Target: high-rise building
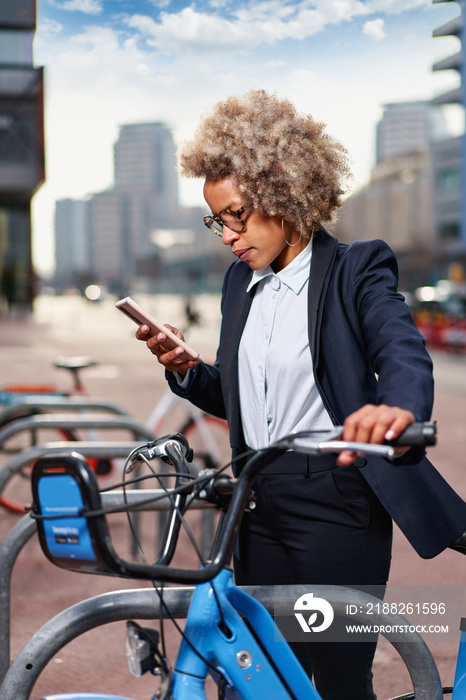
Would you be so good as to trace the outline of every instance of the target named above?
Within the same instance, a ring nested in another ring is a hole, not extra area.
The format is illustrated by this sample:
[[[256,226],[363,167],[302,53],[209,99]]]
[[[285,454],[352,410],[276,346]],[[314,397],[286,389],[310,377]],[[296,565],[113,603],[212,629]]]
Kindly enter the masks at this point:
[[[170,128],[160,122],[123,125],[114,148],[114,187],[103,192],[92,194],[86,202],[63,200],[56,203],[56,235],[57,265],[55,278],[60,287],[67,279],[69,284],[92,281],[102,284],[119,293],[132,289],[156,290],[172,288],[178,291],[191,289],[197,280],[210,278],[209,286],[220,287],[222,274],[232,254],[219,242],[218,246],[202,224],[204,211],[199,207],[189,208],[179,205],[175,146]],[[78,236],[82,237],[79,252],[73,239]],[[79,203],[84,207],[78,215]],[[83,274],[87,263],[87,274]]]
[[[444,259],[444,265],[460,261],[466,268],[466,143],[464,129],[462,134],[438,143],[434,151],[435,187],[435,216],[438,235],[438,256]],[[464,30],[464,2],[452,4],[458,14],[432,32],[434,37],[454,36],[459,40],[459,51],[452,55],[437,61],[432,67],[434,71],[454,71],[456,87],[436,96],[432,101],[432,105],[460,105],[465,108],[465,53]],[[446,0],[433,0],[434,4],[442,3]]]
[[[430,101],[410,101],[406,102],[394,103],[384,105],[383,116],[376,128],[376,162],[379,163],[394,158],[428,151],[432,142],[438,138],[441,127],[439,121],[441,114],[431,106]]]
[[[335,231],[338,238],[347,243],[357,240],[365,240],[379,238],[385,240],[392,248],[396,254],[400,265],[400,284],[402,289],[410,290],[427,283],[432,263],[434,236],[433,197],[433,178],[431,157],[428,151],[423,151],[388,159],[377,164],[372,170],[370,183],[365,186],[348,198],[344,204]]]
[[[0,313],[2,308],[26,311],[30,309],[34,294],[35,280],[32,266],[30,201],[33,195],[44,180],[43,95],[43,69],[33,67],[32,46],[36,24],[35,0],[2,0],[0,4]]]
[[[120,129],[119,137],[114,147],[114,162],[115,188],[127,191],[149,192],[155,197],[158,210],[158,219],[176,214],[178,206],[178,184],[176,172],[176,150],[171,131],[165,124],[158,122],[123,125]]]
[[[118,139],[114,146],[114,188],[92,196],[90,207],[90,223],[92,268],[98,278],[111,286],[120,284],[124,287],[130,286],[132,279],[141,266],[141,262],[154,258],[156,251],[153,240],[154,231],[161,229],[176,229],[179,224],[180,210],[178,199],[175,146],[171,131],[164,123],[156,122],[121,125]]]
[[[175,147],[171,131],[165,124],[159,122],[130,124],[121,126],[119,136],[114,148],[114,162],[115,186],[129,189],[138,187],[171,194],[174,200],[177,195],[177,181],[174,174],[176,166]]]
[[[346,242],[361,239],[382,238],[394,249],[400,264],[400,281],[403,288],[410,289],[425,283],[431,268],[435,233],[433,210],[433,182],[432,150],[435,140],[440,137],[446,128],[441,115],[426,101],[385,104],[383,116],[376,129],[376,164],[372,170],[370,182],[349,198],[343,207],[337,229],[338,236]]]
[[[103,192],[93,194],[90,201],[91,269],[96,282],[102,283],[112,288],[120,288],[124,289],[130,286],[136,260],[139,254],[137,250],[142,227],[130,224],[131,210],[135,208],[132,198],[114,188]]]
[[[80,200],[64,199],[56,202],[55,219],[55,249],[56,267],[59,273],[56,277],[56,283],[60,286],[74,285],[86,282],[89,277],[90,269],[91,252],[90,247],[89,200]]]

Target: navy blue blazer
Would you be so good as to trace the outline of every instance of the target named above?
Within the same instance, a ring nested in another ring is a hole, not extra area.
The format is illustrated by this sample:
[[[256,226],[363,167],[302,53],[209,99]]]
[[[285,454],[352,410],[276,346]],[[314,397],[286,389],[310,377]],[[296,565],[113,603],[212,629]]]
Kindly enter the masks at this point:
[[[391,250],[383,241],[359,241],[349,245],[342,244],[322,228],[314,237],[309,286],[308,315],[309,342],[316,384],[326,408],[334,424],[340,426],[349,414],[368,403],[400,406],[413,412],[419,420],[430,420],[433,399],[432,363],[410,313],[397,289],[397,262]],[[420,555],[428,559],[442,551],[466,530],[466,503],[454,491],[426,458],[412,451],[394,463],[372,456],[360,471],[388,512]],[[236,260],[225,274],[222,295],[222,324],[217,358],[214,366],[202,363],[193,370],[188,388],[182,390],[173,376],[167,372],[167,378],[173,391],[209,413],[227,419],[234,457],[246,449],[240,417],[238,380],[238,347],[255,291],[245,292],[252,274],[248,265]]]

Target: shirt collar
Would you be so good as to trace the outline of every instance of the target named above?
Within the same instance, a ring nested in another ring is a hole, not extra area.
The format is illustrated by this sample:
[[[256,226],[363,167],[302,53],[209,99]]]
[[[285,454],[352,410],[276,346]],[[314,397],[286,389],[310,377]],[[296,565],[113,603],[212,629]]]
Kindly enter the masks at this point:
[[[304,250],[300,252],[293,261],[282,270],[275,274],[271,265],[261,270],[254,271],[246,292],[248,292],[258,283],[271,275],[278,277],[280,281],[287,285],[295,294],[299,293],[304,285],[309,280],[311,258],[312,254],[312,238]]]

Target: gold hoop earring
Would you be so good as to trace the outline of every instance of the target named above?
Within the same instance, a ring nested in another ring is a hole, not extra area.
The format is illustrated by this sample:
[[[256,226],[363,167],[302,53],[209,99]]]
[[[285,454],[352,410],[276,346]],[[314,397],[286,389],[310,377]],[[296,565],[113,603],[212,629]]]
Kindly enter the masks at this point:
[[[282,231],[285,242],[289,247],[294,247],[298,245],[301,241],[303,234],[301,229],[298,241],[296,243],[292,244],[287,241],[284,230],[284,220],[282,217],[282,221],[281,223],[282,227]]]

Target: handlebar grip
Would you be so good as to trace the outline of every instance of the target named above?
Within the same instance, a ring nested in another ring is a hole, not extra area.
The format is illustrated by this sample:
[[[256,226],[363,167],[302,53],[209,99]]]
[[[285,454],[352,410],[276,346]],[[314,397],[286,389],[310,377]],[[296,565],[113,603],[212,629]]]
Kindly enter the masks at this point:
[[[407,427],[403,433],[395,440],[386,442],[386,444],[397,446],[426,447],[436,445],[436,422],[417,422]]]

